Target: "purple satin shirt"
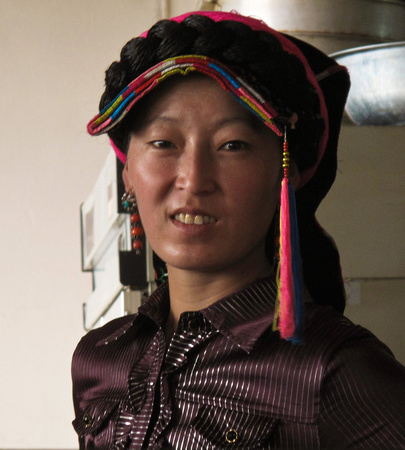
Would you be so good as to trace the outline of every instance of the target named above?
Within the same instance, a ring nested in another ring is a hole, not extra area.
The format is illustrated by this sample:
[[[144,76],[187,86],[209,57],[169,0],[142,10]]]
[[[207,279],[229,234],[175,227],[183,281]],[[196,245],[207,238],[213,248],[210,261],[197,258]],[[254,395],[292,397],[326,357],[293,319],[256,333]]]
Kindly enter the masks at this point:
[[[276,291],[275,281],[271,278],[260,280],[198,312],[183,313],[169,346],[162,328],[169,309],[168,285],[161,286],[139,310],[138,314],[117,319],[87,334],[80,342],[74,354],[72,366],[73,392],[76,417],[73,423],[78,434],[81,449],[141,449],[145,448],[206,449],[340,449],[344,448],[391,449],[405,448],[405,368],[395,360],[390,351],[367,330],[355,325],[331,308],[306,303],[306,344],[297,346],[283,340],[271,329]]]

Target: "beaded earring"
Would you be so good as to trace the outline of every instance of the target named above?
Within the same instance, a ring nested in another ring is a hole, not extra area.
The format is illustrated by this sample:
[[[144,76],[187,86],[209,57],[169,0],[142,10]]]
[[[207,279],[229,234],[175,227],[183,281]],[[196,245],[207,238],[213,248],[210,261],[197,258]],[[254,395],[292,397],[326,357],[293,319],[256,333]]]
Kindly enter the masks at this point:
[[[127,212],[131,214],[130,220],[131,222],[131,229],[132,247],[136,254],[141,254],[143,247],[143,243],[142,236],[144,235],[144,231],[142,227],[138,210],[135,196],[129,192],[125,192],[121,199],[123,207]]]

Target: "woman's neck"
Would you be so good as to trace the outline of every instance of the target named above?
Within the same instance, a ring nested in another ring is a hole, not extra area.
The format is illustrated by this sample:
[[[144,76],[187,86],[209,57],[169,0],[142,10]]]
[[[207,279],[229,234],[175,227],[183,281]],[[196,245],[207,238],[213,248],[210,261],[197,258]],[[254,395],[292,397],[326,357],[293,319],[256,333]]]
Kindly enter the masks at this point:
[[[242,288],[248,284],[258,279],[268,276],[273,271],[270,265],[266,260],[265,264],[258,266],[253,265],[247,269],[241,270],[236,268],[232,270],[207,272],[184,270],[168,266],[169,289],[170,295],[170,311],[168,321],[168,325],[174,332],[181,314],[187,311],[198,311],[206,308],[218,300]]]

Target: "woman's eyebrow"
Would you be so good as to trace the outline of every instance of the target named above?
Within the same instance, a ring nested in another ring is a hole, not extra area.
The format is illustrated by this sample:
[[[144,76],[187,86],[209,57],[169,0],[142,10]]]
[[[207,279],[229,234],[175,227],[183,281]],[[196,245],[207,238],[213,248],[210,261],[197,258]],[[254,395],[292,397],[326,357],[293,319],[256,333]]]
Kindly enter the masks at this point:
[[[243,123],[251,127],[255,128],[255,126],[258,122],[257,118],[256,120],[252,115],[247,116],[243,115],[237,115],[235,116],[225,117],[217,122],[217,126],[222,126],[231,125],[235,123]]]
[[[161,122],[166,123],[175,123],[180,121],[180,119],[174,116],[166,115],[162,114],[162,115],[153,116],[149,118],[145,118],[143,124],[147,126],[152,124]]]
[[[173,116],[161,115],[149,117],[141,117],[137,120],[134,120],[132,126],[132,132],[136,132],[147,128],[157,124],[170,124],[174,125],[180,122],[180,119]]]

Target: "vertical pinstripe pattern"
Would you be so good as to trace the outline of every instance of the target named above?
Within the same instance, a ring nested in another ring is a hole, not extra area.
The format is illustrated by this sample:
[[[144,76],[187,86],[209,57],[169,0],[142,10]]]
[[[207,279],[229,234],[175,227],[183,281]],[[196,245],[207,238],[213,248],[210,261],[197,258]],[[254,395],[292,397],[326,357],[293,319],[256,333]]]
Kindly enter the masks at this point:
[[[75,351],[72,368],[76,417],[74,424],[80,438],[81,448],[114,449],[167,448],[184,449],[256,448],[269,449],[372,448],[405,448],[404,399],[405,370],[395,360],[385,346],[363,328],[356,326],[331,309],[307,304],[306,321],[306,345],[296,346],[282,340],[271,329],[276,288],[273,278],[257,282],[199,312],[183,313],[171,343],[167,348],[162,328],[168,309],[168,289],[165,285],[157,290],[135,316],[120,318],[85,336]]]

